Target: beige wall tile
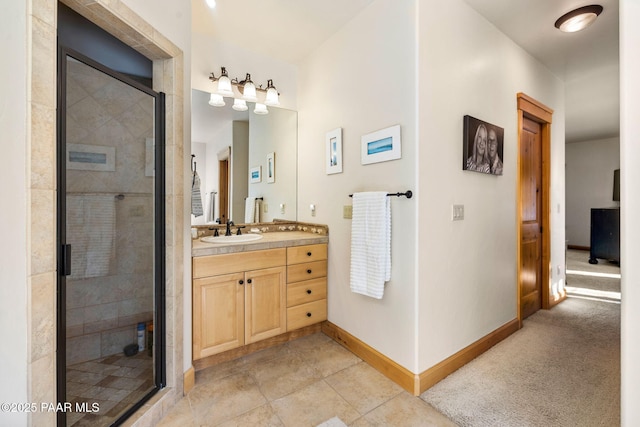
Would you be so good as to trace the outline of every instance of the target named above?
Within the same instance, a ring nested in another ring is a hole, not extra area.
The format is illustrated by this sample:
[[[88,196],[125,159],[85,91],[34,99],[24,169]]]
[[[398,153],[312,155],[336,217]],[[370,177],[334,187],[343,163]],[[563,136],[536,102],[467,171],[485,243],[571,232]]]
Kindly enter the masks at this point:
[[[55,27],[38,18],[32,16],[29,20],[32,27],[32,54],[30,59],[32,72],[31,76],[30,97],[30,101],[51,108],[55,107],[55,96],[56,86],[55,81],[56,59],[56,34]]]
[[[55,172],[56,168],[55,131],[55,109],[32,103],[30,106],[30,119],[32,132],[30,153],[31,159],[31,178],[30,187],[36,189],[55,190],[56,186],[56,179]]]
[[[56,283],[56,278],[54,272],[31,276],[30,285],[31,329],[31,344],[30,349],[31,353],[30,360],[33,362],[46,356],[52,356],[55,352],[55,343],[56,321],[54,314],[54,307]]]
[[[36,275],[49,272],[56,270],[55,259],[56,250],[55,245],[55,192],[51,190],[46,190],[32,189],[30,192],[30,217],[31,215],[30,234],[31,274]]]

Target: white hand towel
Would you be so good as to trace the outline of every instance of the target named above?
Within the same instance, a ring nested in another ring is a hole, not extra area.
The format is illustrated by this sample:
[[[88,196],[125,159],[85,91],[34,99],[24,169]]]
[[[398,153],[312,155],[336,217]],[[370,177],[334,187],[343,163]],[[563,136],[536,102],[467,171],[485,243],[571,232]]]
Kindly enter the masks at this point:
[[[253,223],[255,218],[255,213],[256,199],[253,197],[247,197],[245,200],[245,214],[244,223]]]
[[[257,223],[261,222],[261,216],[262,202],[263,201],[258,198],[256,198],[255,203],[255,211],[254,222]]]
[[[353,194],[351,249],[350,287],[353,292],[379,299],[383,296],[385,282],[390,280],[391,276],[391,218],[390,201],[385,192],[367,192]]]
[[[194,171],[192,180],[191,201],[191,212],[195,217],[202,216],[203,214],[202,198],[200,188],[200,179],[196,171]]]

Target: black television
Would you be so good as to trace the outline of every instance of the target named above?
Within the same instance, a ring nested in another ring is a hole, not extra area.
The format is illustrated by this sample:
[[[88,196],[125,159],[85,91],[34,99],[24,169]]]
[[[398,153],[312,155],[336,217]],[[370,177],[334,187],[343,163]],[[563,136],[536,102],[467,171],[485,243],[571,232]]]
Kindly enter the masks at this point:
[[[615,169],[614,172],[613,194],[613,201],[620,201],[620,169]]]

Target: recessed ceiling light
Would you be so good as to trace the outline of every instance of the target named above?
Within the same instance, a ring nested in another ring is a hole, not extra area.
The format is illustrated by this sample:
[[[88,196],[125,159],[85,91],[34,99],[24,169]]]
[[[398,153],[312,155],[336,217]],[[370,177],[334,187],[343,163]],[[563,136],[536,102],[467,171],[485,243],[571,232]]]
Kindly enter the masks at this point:
[[[216,7],[216,0],[206,0],[207,5],[212,9]]]
[[[599,5],[591,5],[589,6],[585,6],[574,10],[560,17],[555,23],[555,27],[564,32],[577,32],[589,26],[598,16],[603,11],[603,7]]]

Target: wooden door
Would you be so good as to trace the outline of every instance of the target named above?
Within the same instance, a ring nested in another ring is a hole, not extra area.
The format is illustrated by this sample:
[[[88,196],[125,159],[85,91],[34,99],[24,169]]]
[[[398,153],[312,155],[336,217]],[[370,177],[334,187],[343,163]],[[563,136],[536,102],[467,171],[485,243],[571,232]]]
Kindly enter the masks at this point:
[[[541,125],[536,122],[525,117],[520,132],[520,192],[521,196],[520,217],[520,272],[519,279],[521,320],[538,311],[542,304],[542,229],[543,225],[542,216],[542,151]]]
[[[286,332],[286,283],[285,279],[286,271],[285,267],[276,267],[246,272],[245,309],[245,342],[248,344]]]
[[[219,218],[221,224],[226,224],[228,218],[229,206],[229,165],[230,167],[229,159],[225,159],[223,160],[219,160],[219,181],[218,185],[219,191]]]
[[[235,348],[244,345],[244,272],[196,279],[193,282],[193,359],[195,360]]]

